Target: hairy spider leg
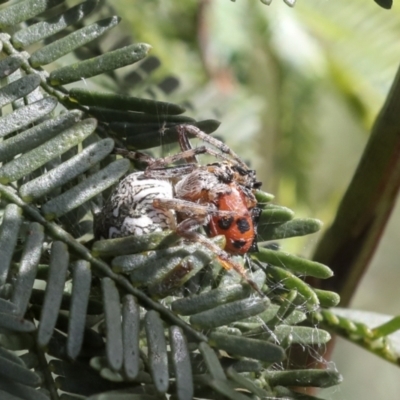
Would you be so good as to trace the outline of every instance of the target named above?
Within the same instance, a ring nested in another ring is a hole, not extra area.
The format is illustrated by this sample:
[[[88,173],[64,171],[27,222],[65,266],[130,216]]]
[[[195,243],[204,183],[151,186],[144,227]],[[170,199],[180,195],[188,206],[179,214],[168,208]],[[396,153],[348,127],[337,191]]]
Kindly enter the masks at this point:
[[[126,149],[114,147],[113,152],[115,154],[121,155],[125,158],[127,158],[133,161],[138,161],[143,162],[149,164],[153,163],[156,159],[149,155],[139,151],[130,151]]]
[[[178,141],[180,145],[181,150],[184,151],[193,149],[193,148],[190,142],[187,134],[185,130],[178,128]],[[216,151],[211,148],[207,147],[205,153],[230,163],[232,162],[232,157],[231,157],[227,154]],[[187,157],[186,161],[192,163],[197,163],[198,165],[198,161],[195,154],[192,158]],[[211,138],[215,140],[217,139],[213,138]],[[248,169],[248,167],[245,168]]]
[[[191,148],[170,156],[167,156],[163,158],[159,158],[153,161],[149,164],[148,168],[160,168],[174,163],[178,161],[191,159],[198,154],[203,154],[207,152],[207,146],[200,146],[196,148]],[[192,162],[197,164],[197,160],[194,162]]]
[[[147,161],[139,156],[127,157],[134,160],[138,160],[143,161],[148,163],[148,168],[153,169],[162,168],[179,161],[184,160],[190,164],[194,164],[198,165],[198,160],[197,162],[196,156],[202,154],[208,154],[217,158],[223,159],[225,161],[231,162],[232,160],[225,154],[219,152],[208,147],[203,145],[198,147],[192,148],[186,134],[181,135],[186,138],[184,142],[180,142],[180,145],[190,146],[188,148],[184,148],[182,152],[169,156],[163,158],[153,159]],[[150,159],[151,157],[144,154],[146,156]],[[130,153],[136,153],[134,152],[127,152]],[[246,167],[247,171],[248,169],[247,165]],[[142,154],[144,153],[136,152]]]
[[[189,160],[197,155],[206,153],[217,156],[218,154],[205,146],[200,146],[196,148],[191,148],[176,154],[156,159],[144,153],[137,151],[131,151],[120,148],[115,148],[113,152],[133,161],[140,161],[148,164],[145,174],[148,178],[153,174],[149,171],[165,169],[171,169],[166,166],[182,160]],[[186,165],[182,165],[171,167],[171,168],[182,168],[179,172],[180,176],[192,172],[197,166],[197,162],[193,162]],[[177,177],[172,170],[171,178]],[[151,177],[157,178],[155,175]],[[185,169],[187,167],[187,172]]]
[[[185,156],[186,163],[192,163],[199,164],[198,160],[196,156],[203,153],[197,150],[206,146],[200,146],[196,148],[193,148],[186,131],[180,128],[182,126],[178,126],[178,142],[182,151]],[[228,162],[232,162],[232,157],[229,157],[227,154],[219,152],[208,147],[207,146],[204,152],[210,155]],[[190,152],[190,150],[194,151],[192,155]]]
[[[185,164],[169,167],[152,168],[148,167],[143,173],[146,178],[161,179],[178,179],[185,175],[187,175],[191,173],[199,167],[195,164]]]
[[[238,155],[225,144],[219,140],[209,135],[202,131],[194,125],[178,125],[174,127],[177,131],[179,135],[183,135],[188,134],[198,138],[203,141],[212,145],[218,149],[222,152],[230,156],[239,165],[246,170],[249,170],[248,166],[244,163]]]
[[[182,152],[193,150],[193,148],[186,133],[182,132],[182,130],[178,130],[178,142],[180,146]],[[193,163],[197,164],[199,163],[197,158],[195,154],[194,154],[185,158],[186,162],[189,163]]]
[[[147,162],[148,166],[144,172],[145,176],[157,179],[167,179],[181,177],[192,172],[198,167],[198,163],[193,163],[167,167],[169,165],[182,160],[190,160],[193,155],[194,159],[196,155],[204,154],[206,153],[223,159],[229,162],[229,158],[225,155],[218,152],[205,146],[200,146],[196,148],[191,148],[176,154],[162,158],[152,160]],[[128,154],[128,158],[138,160],[138,156],[132,155],[130,158]],[[146,155],[149,159],[151,157]],[[135,153],[134,151],[129,153]]]
[[[206,225],[209,221],[210,217],[214,216],[223,217],[232,217],[235,213],[231,211],[220,210],[212,204],[210,205],[199,204],[194,202],[175,198],[171,199],[159,198],[155,198],[152,203],[154,207],[167,211],[172,209],[177,212],[183,213],[191,217],[195,217],[203,222],[197,226]]]
[[[139,161],[147,163],[149,168],[160,168],[181,160],[185,160],[190,163],[198,163],[197,160],[196,155],[204,154],[206,153],[226,161],[233,161],[228,157],[230,157],[245,170],[249,172],[249,167],[242,161],[238,155],[225,144],[219,140],[209,135],[202,131],[194,125],[178,125],[174,127],[178,133],[178,141],[182,151],[174,155],[156,159],[147,154],[137,151],[131,151],[120,148],[115,148],[114,153],[135,161]],[[221,153],[205,146],[200,146],[193,149],[187,135],[193,136],[203,141],[210,144],[222,152]]]
[[[133,161],[139,161],[147,163],[149,167],[156,168],[160,168],[181,160],[185,160],[189,159],[197,154],[202,154],[208,152],[206,146],[200,146],[193,149],[191,148],[176,154],[169,156],[157,159],[149,155],[139,151],[131,151],[121,148],[114,148],[113,152],[120,155]]]
[[[114,148],[113,152],[133,161],[139,161],[148,164],[145,174],[146,177],[150,177],[158,178],[158,176],[153,175],[149,170],[165,169],[169,165],[182,160],[185,160],[188,164],[187,170],[184,169],[185,165],[177,166],[182,168],[179,172],[180,175],[175,175],[173,170],[171,175],[166,176],[160,176],[160,178],[172,178],[192,172],[198,164],[196,157],[196,155],[204,154],[206,153],[217,158],[220,158],[226,161],[230,161],[230,158],[226,155],[205,146],[201,146],[194,148],[192,148],[186,134],[179,133],[181,138],[185,137],[180,144],[182,146],[190,146],[181,152],[170,156],[156,159],[149,155],[138,151],[131,151],[120,148]]]

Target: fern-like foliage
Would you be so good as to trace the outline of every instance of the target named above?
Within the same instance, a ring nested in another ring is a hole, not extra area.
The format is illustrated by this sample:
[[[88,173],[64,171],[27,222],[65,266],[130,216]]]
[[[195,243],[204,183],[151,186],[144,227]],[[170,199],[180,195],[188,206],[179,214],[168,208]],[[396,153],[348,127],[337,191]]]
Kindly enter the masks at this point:
[[[388,9],[389,9],[392,7],[393,1],[391,0],[375,0],[376,3],[383,8]],[[296,1],[297,0],[284,0],[284,1],[288,6],[292,7],[295,5]],[[272,2],[272,0],[260,0],[262,4],[270,5]],[[236,0],[231,0],[234,1]]]
[[[340,382],[341,376],[333,370],[290,370],[286,352],[292,345],[323,346],[330,338],[329,334],[315,326],[320,306],[328,307],[337,304],[338,296],[331,292],[314,289],[299,277],[304,275],[324,279],[332,275],[326,266],[285,253],[270,246],[269,241],[312,233],[319,229],[320,222],[312,219],[295,219],[292,210],[271,203],[272,196],[260,191],[257,196],[262,211],[259,232],[261,251],[250,258],[249,273],[267,297],[257,297],[236,275],[224,272],[217,259],[199,244],[182,244],[176,234],[167,231],[143,236],[93,241],[93,214],[102,205],[110,190],[131,168],[130,161],[112,155],[114,144],[135,150],[150,149],[160,145],[160,128],[163,144],[177,140],[175,125],[189,123],[211,134],[220,124],[215,120],[200,121],[181,115],[185,110],[179,105],[123,95],[105,94],[64,85],[102,76],[104,87],[120,84],[128,94],[158,63],[151,57],[122,77],[117,70],[144,60],[151,46],[145,44],[132,44],[99,54],[101,36],[118,24],[119,17],[108,17],[87,25],[83,23],[99,2],[89,0],[69,9],[62,0],[26,0],[0,9],[1,77],[0,102],[3,112],[0,122],[0,187],[2,216],[0,230],[0,398],[29,400],[90,398],[95,399],[154,399],[171,395],[180,399],[201,398],[311,398],[292,391],[289,387],[330,386]],[[175,78],[166,78],[154,89],[169,92],[176,86]],[[88,58],[60,66],[60,57],[72,57],[72,52]],[[42,68],[52,64],[51,73]]]

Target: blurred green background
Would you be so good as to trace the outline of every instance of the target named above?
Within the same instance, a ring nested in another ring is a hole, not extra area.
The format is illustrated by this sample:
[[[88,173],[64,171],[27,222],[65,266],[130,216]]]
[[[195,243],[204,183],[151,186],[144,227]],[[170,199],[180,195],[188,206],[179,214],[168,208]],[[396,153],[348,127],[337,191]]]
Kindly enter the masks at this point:
[[[337,206],[352,176],[369,134],[371,126],[387,94],[400,62],[400,5],[395,3],[392,10],[384,10],[371,0],[299,0],[294,9],[277,0],[268,7],[254,0],[239,0],[235,3],[225,0],[204,1],[142,0],[137,2],[119,1],[111,4],[123,18],[122,29],[136,40],[150,43],[153,47],[152,54],[160,58],[162,65],[139,89],[145,96],[147,86],[168,74],[179,77],[180,87],[168,100],[175,102],[189,103],[189,114],[199,119],[214,118],[223,122],[217,133],[256,170],[265,190],[275,194],[277,203],[292,208],[299,217],[319,217],[327,227],[334,217]],[[339,338],[332,358],[345,379],[343,385],[319,393],[322,398],[335,400],[382,399],[396,399],[400,390],[400,369]],[[400,255],[399,238],[400,208],[396,207],[374,259],[353,300],[351,307],[394,315],[399,314],[398,287],[400,280]],[[283,241],[283,249],[310,257],[318,239],[317,234],[308,239]]]

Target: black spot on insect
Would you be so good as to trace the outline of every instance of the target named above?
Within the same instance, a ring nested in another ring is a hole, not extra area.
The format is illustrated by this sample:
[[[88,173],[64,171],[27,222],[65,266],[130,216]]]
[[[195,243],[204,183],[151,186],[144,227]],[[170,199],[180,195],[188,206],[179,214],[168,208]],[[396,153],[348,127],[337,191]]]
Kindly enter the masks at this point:
[[[225,230],[229,229],[233,222],[234,218],[232,217],[224,217],[218,220],[218,225],[221,229]]]
[[[246,240],[241,239],[239,240],[234,240],[232,243],[235,248],[240,249],[246,244]]]
[[[245,218],[239,218],[236,220],[236,224],[238,228],[241,233],[244,233],[250,230],[250,226],[248,220]]]

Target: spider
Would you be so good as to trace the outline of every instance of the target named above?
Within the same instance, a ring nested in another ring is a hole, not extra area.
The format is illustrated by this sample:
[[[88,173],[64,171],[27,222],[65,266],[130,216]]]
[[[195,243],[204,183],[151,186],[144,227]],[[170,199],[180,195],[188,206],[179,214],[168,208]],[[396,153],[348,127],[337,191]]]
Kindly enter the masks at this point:
[[[260,213],[254,193],[262,184],[256,180],[255,171],[250,169],[228,146],[191,125],[179,125],[175,127],[182,152],[168,157],[155,159],[141,152],[133,152],[115,148],[115,152],[131,159],[145,162],[148,166],[144,171],[132,173],[122,180],[105,204],[95,225],[96,235],[108,238],[145,234],[172,228],[180,236],[190,241],[199,242],[215,254],[224,268],[228,270],[233,268],[262,296],[264,296],[254,281],[249,278],[243,266],[233,260],[230,254],[240,254],[245,255],[248,251],[257,251],[256,234],[256,226]],[[225,235],[226,245],[224,251],[205,236],[196,231],[201,226],[207,226],[210,236]],[[198,164],[196,156],[205,152],[221,159],[221,161],[205,165]],[[192,148],[187,136],[194,136],[214,146],[218,151],[206,146]],[[187,164],[168,166],[182,160]]]

